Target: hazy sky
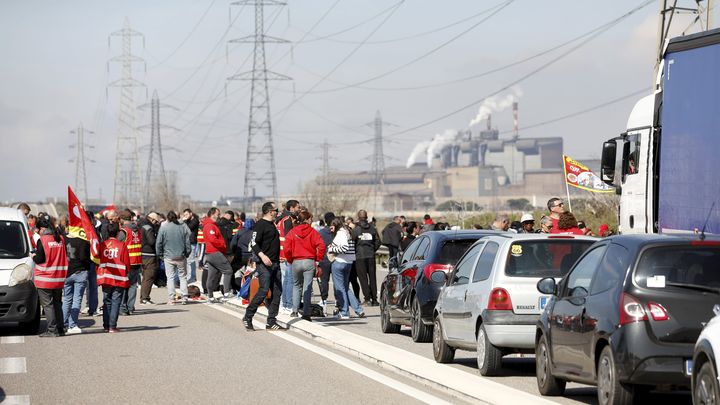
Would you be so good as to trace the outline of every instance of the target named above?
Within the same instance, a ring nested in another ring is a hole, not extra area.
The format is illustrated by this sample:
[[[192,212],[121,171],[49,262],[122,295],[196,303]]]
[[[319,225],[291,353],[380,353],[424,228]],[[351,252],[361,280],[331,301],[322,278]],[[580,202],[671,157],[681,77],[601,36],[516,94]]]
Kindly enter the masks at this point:
[[[651,86],[659,2],[655,1],[568,53],[588,36],[546,54],[511,67],[501,68],[561,45],[619,17],[645,2],[636,0],[576,1],[513,0],[498,0],[406,1],[380,0],[289,0],[287,6],[266,8],[267,34],[285,38],[294,43],[267,45],[268,64],[272,70],[293,77],[293,82],[271,82],[271,99],[280,193],[296,192],[302,182],[317,175],[321,166],[319,142],[333,142],[331,168],[369,169],[373,143],[350,143],[372,138],[372,128],[366,126],[378,109],[393,126],[385,128],[387,165],[404,165],[414,145],[448,129],[465,129],[477,113],[483,98],[516,82],[520,108],[520,126],[530,126],[589,108]],[[35,200],[51,196],[64,197],[66,185],[74,183],[73,136],[69,133],[81,122],[96,134],[88,136],[94,162],[88,166],[89,196],[112,198],[119,90],[105,86],[121,76],[117,63],[106,70],[106,60],[121,53],[117,38],[108,49],[108,34],[121,28],[127,16],[132,28],[145,34],[145,47],[134,41],[134,53],[147,60],[147,73],[137,64],[135,78],[147,84],[149,96],[156,89],[162,102],[180,109],[163,111],[161,123],[182,129],[178,132],[162,131],[164,145],[178,149],[165,152],[166,169],[179,171],[181,192],[199,199],[215,199],[222,195],[242,195],[249,95],[249,82],[229,81],[225,97],[226,77],[251,68],[252,45],[225,44],[227,40],[252,34],[254,28],[253,7],[230,6],[228,0],[92,1],[7,0],[0,5],[0,54],[0,136],[2,140],[0,200]],[[521,131],[521,137],[563,136],[567,153],[576,158],[598,158],[602,141],[621,132],[636,96],[582,115]],[[512,113],[507,110],[492,117],[500,132],[512,130]],[[135,93],[138,105],[148,101],[142,88]],[[148,123],[148,113],[138,113],[138,125]],[[141,145],[149,143],[149,132],[141,132]],[[457,80],[499,69],[475,79]],[[141,155],[141,167],[147,166],[146,155]]]

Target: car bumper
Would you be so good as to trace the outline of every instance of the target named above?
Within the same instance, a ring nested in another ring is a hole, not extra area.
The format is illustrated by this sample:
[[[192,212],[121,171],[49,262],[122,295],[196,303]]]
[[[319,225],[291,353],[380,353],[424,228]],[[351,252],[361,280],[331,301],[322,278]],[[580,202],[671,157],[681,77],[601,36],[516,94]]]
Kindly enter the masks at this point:
[[[501,347],[523,349],[535,349],[535,344],[536,326],[540,315],[521,315],[515,314],[511,311],[489,311],[485,310],[482,314],[483,324],[489,340],[494,346]]]
[[[671,385],[690,386],[690,376],[685,369],[686,361],[693,358],[694,343],[664,343],[656,341],[648,335],[646,323],[639,322],[633,324],[625,325],[614,333],[612,338],[613,352],[615,356],[615,361],[618,366],[618,375],[621,381],[636,384],[659,385]]]
[[[32,282],[26,282],[12,287],[4,286],[0,286],[0,322],[26,322],[32,320],[35,316],[38,303],[38,298],[36,289]]]

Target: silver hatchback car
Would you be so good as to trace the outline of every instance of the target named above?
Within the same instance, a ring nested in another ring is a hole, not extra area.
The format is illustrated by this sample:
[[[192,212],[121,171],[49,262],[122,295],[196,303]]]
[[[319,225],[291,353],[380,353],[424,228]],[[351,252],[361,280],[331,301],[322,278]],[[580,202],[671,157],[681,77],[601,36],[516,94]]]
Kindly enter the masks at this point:
[[[559,279],[569,270],[580,255],[598,239],[590,237],[565,235],[529,234],[506,234],[484,238],[473,244],[459,260],[451,273],[437,272],[431,275],[437,281],[446,280],[446,284],[439,296],[434,313],[433,349],[436,362],[445,363],[453,360],[456,349],[476,351],[478,367],[481,375],[495,375],[502,367],[502,356],[512,353],[534,353],[536,324],[550,296],[539,294],[536,283],[545,276]]]

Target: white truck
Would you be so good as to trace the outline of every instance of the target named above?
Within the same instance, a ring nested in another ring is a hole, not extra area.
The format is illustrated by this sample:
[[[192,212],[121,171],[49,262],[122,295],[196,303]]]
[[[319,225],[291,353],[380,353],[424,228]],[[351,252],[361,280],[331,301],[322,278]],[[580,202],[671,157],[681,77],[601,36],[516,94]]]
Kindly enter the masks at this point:
[[[639,100],[632,110],[624,133],[603,143],[601,178],[608,184],[615,186],[620,196],[619,227],[620,233],[684,233],[691,232],[720,233],[720,110],[720,28],[696,34],[674,38],[667,43],[657,78],[654,93]]]

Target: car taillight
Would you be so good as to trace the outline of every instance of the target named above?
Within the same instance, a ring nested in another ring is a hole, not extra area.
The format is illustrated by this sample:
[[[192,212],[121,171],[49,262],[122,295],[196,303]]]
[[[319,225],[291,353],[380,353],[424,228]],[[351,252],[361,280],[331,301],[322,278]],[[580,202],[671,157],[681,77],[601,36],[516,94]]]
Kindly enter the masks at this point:
[[[648,317],[641,303],[635,298],[628,294],[623,293],[620,299],[621,303],[620,314],[620,326],[636,322],[647,321]]]
[[[423,270],[426,278],[426,279],[430,280],[430,277],[434,271],[443,271],[447,274],[448,273],[452,270],[453,266],[449,264],[426,264]]]
[[[494,288],[490,293],[488,305],[487,310],[513,310],[512,302],[509,293],[505,289],[501,288]]]
[[[654,302],[648,302],[648,306],[650,314],[654,321],[664,321],[670,319],[667,311],[661,304]]]

